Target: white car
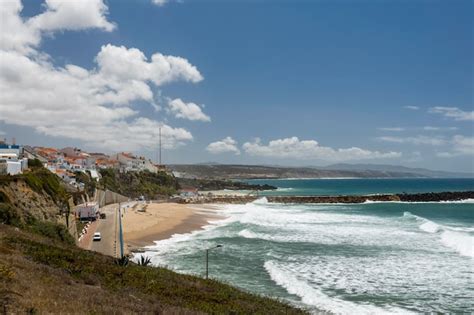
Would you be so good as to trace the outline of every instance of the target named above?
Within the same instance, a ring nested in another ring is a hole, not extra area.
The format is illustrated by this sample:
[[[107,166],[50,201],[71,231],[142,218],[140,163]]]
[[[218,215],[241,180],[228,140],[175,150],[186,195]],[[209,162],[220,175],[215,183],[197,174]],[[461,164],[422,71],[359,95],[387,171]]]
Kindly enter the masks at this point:
[[[95,234],[94,232],[93,241],[101,241],[101,234],[100,232],[96,232]]]

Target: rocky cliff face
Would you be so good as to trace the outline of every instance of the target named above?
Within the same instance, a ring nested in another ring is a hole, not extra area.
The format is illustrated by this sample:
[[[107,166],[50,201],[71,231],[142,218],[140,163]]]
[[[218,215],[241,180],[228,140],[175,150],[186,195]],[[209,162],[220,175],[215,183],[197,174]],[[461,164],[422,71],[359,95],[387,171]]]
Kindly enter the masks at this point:
[[[14,208],[24,223],[29,218],[33,218],[42,221],[46,221],[57,222],[60,214],[60,209],[51,196],[45,193],[40,193],[33,190],[24,180],[19,179],[17,180],[13,180],[0,186],[0,202],[7,204]]]

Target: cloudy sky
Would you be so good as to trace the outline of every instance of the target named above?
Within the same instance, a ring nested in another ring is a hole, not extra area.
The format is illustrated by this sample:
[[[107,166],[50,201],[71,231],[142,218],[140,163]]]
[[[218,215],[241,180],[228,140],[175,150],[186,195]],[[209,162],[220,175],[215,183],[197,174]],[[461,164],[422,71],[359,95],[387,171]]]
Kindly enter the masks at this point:
[[[155,0],[22,0],[3,0],[0,7],[0,137],[15,138],[22,144],[50,146],[79,146],[91,151],[133,151],[155,159],[160,125],[165,145],[164,161],[168,163],[208,162],[295,165],[325,165],[338,162],[359,163],[382,163],[458,171],[473,171],[474,146],[472,1],[409,1],[395,0],[333,1],[247,0],[243,1]]]

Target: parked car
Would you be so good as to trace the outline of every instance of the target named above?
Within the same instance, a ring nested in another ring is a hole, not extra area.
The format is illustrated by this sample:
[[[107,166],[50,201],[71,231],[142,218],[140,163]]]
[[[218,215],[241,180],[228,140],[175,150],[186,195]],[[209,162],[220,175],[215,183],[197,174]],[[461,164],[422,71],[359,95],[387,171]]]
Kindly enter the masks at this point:
[[[95,234],[94,232],[93,241],[101,241],[101,234],[100,232],[96,232]]]

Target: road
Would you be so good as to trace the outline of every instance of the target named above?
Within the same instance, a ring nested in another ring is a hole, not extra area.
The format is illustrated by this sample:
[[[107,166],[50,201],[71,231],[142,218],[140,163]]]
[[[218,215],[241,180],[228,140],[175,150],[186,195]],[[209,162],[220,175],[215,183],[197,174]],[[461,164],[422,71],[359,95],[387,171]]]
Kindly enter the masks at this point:
[[[101,232],[101,241],[92,241],[90,247],[91,250],[99,252],[103,254],[119,258],[120,254],[119,229],[118,204],[111,204],[100,209],[100,212],[106,214],[106,219],[98,219],[97,226],[94,232]],[[121,203],[122,211],[127,211],[127,207],[131,207],[136,203],[132,202],[126,203]]]
[[[106,213],[106,219],[99,219],[95,232],[101,232],[101,241],[92,241],[90,247],[91,250],[96,251],[109,256],[118,257],[119,253],[118,242],[118,204],[111,204],[100,209],[101,213]]]

